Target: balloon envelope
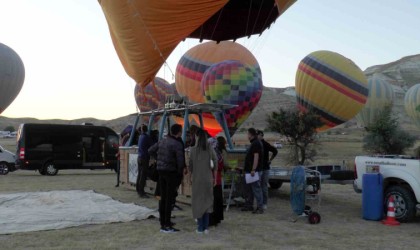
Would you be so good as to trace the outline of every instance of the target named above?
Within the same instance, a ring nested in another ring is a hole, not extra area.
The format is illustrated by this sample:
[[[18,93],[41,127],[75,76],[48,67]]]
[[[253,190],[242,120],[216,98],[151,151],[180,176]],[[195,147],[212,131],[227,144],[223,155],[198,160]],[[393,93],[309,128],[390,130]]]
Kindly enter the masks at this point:
[[[375,121],[379,114],[383,109],[387,105],[392,105],[394,98],[394,94],[392,86],[382,78],[376,75],[374,75],[368,79],[368,85],[369,95],[366,103],[362,110],[357,114],[356,119],[365,127],[370,126],[368,125]]]
[[[237,105],[237,107],[226,110],[224,114],[230,134],[233,135],[242,123],[246,120],[258,103],[261,97],[263,85],[260,72],[256,68],[245,65],[238,61],[224,61],[210,67],[205,73],[201,83],[206,103],[228,104]],[[221,114],[215,114],[216,118],[222,125],[222,118]]]
[[[226,41],[218,44],[215,42],[209,42],[197,45],[186,52],[182,57],[177,65],[175,79],[176,77],[176,88],[180,96],[187,96],[190,101],[198,103],[202,103],[205,102],[202,88],[201,81],[206,70],[214,64],[227,60],[236,60],[253,68],[260,73],[261,73],[259,65],[256,59],[248,49],[241,45],[233,42]]]
[[[413,86],[406,92],[404,100],[404,104],[406,112],[408,115],[419,128],[420,126],[420,84],[417,84]]]
[[[361,69],[350,60],[337,53],[328,51],[316,51],[305,57],[300,63],[297,70],[295,83],[297,100],[299,109],[305,111],[311,109],[320,115],[325,125],[318,130],[320,131],[334,127],[351,119],[362,109],[367,100],[368,93],[367,80]]]
[[[17,53],[12,49],[4,44],[0,43],[0,114],[12,103],[19,93],[23,85],[25,76],[25,72],[24,65],[21,59]]]
[[[218,41],[240,38],[254,34],[260,34],[272,24],[278,16],[285,12],[296,0],[193,0],[162,1],[142,0],[121,1],[111,0],[98,0],[107,21],[114,47],[127,74],[139,84],[144,87],[152,80],[167,58],[181,41],[188,37]]]

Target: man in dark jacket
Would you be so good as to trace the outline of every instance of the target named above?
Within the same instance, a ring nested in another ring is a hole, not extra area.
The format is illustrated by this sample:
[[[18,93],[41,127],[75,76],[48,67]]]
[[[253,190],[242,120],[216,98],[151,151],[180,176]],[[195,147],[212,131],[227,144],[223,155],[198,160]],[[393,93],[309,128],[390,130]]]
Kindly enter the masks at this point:
[[[182,143],[177,139],[181,137],[182,131],[182,126],[178,124],[171,125],[171,134],[154,145],[149,150],[149,154],[157,154],[157,168],[159,175],[161,198],[159,202],[159,210],[161,227],[160,231],[164,233],[172,233],[180,230],[173,228],[174,224],[170,221],[173,201],[179,178],[183,173],[185,166],[185,157]]]
[[[257,130],[258,139],[260,140],[263,146],[263,158],[262,173],[260,177],[260,181],[263,194],[263,209],[265,210],[267,209],[268,193],[268,176],[271,163],[271,162],[276,156],[278,152],[276,148],[266,141],[264,139],[264,135],[263,131],[259,130]],[[269,155],[270,151],[272,153],[270,157]]]
[[[152,145],[152,141],[150,137],[147,133],[149,128],[145,125],[141,125],[141,135],[139,136],[138,143],[138,160],[137,158],[138,166],[138,172],[136,184],[136,189],[138,193],[141,198],[148,198],[148,197],[144,190],[145,184],[146,183],[148,167],[149,167],[150,156],[148,152],[149,149]]]
[[[251,144],[247,151],[245,159],[245,164],[244,169],[245,175],[250,174],[253,178],[257,173],[260,177],[262,171],[263,151],[263,146],[260,140],[258,139],[256,130],[253,127],[248,130],[248,139],[250,140]],[[263,196],[260,182],[259,180],[245,185],[246,199],[245,206],[241,211],[253,211],[255,213],[261,214],[264,212],[263,207]],[[253,210],[253,206],[254,196],[257,202],[257,209]]]

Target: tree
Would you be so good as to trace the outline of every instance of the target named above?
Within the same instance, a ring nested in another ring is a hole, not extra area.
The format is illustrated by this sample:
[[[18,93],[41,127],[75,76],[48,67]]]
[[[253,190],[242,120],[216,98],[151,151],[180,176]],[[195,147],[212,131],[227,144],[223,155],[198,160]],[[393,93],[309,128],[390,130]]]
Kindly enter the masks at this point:
[[[316,153],[314,146],[316,143],[317,128],[321,127],[323,124],[319,116],[312,111],[302,112],[296,110],[288,111],[282,109],[278,112],[273,112],[267,119],[269,129],[286,137],[287,141],[292,145],[290,153],[289,163],[303,165],[307,159],[312,160]]]
[[[15,128],[12,126],[7,126],[4,130],[4,131],[15,132]]]
[[[398,118],[393,115],[392,110],[392,106],[389,105],[384,107],[382,111],[378,115],[378,116],[369,126],[365,128],[367,133],[363,140],[364,142],[363,148],[367,151],[372,153],[379,154],[403,154],[405,150],[413,146],[415,141],[415,137],[411,135],[407,132],[401,129],[399,125]]]

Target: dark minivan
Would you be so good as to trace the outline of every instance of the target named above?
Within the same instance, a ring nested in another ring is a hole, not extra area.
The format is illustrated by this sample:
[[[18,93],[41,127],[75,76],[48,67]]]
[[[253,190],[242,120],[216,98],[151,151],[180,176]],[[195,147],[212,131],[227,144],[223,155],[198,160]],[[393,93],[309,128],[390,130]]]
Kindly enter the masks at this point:
[[[41,175],[56,175],[59,169],[117,169],[117,163],[118,144],[119,140],[118,136],[112,129],[103,126],[83,125],[33,124],[28,123],[20,125],[17,136],[17,153],[16,168],[27,170],[38,170]]]

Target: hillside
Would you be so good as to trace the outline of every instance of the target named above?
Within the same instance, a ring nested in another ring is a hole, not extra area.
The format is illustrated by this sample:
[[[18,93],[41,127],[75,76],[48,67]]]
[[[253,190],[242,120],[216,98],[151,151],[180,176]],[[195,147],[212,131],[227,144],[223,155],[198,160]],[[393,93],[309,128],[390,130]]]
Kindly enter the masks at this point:
[[[386,79],[393,86],[396,99],[394,102],[394,111],[398,116],[403,127],[407,130],[415,134],[419,134],[419,129],[414,125],[406,114],[404,108],[404,96],[406,91],[415,84],[420,83],[420,55],[408,56],[394,62],[368,67],[364,72],[367,77],[377,74]],[[294,87],[282,88],[274,88],[264,87],[262,97],[259,103],[247,120],[240,128],[256,127],[262,129],[266,128],[266,118],[268,114],[281,108],[290,109],[295,107],[296,103]],[[111,120],[100,120],[93,118],[86,118],[74,120],[40,120],[32,118],[9,118],[0,116],[0,131],[8,126],[13,126],[16,130],[21,123],[45,123],[68,124],[80,124],[84,122],[107,126],[118,132],[128,125],[133,123],[135,118],[132,116],[126,116]],[[345,126],[353,128],[357,126],[355,120],[351,120]]]

